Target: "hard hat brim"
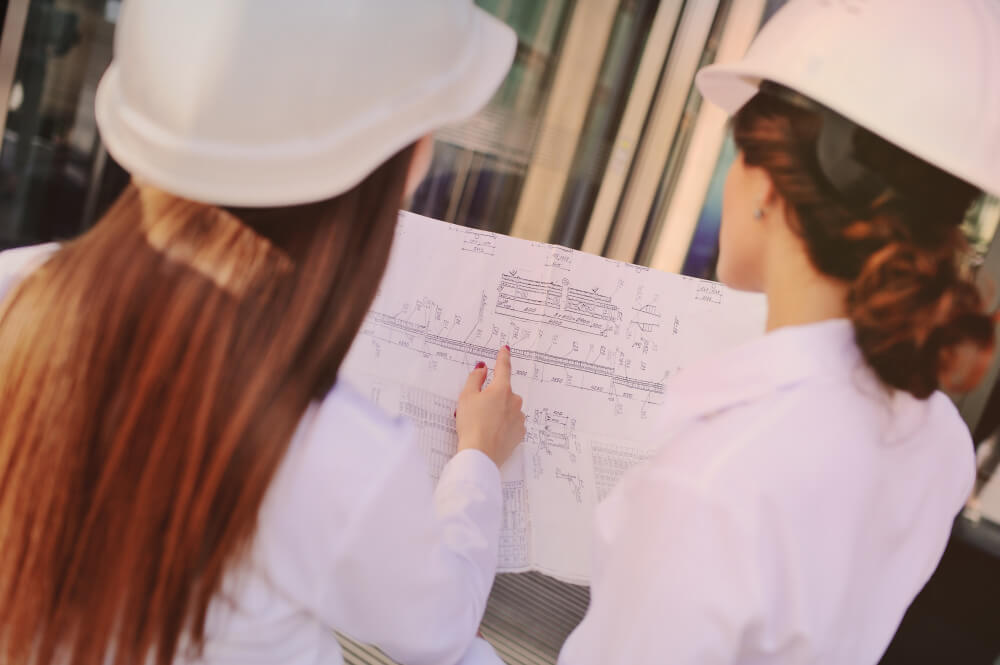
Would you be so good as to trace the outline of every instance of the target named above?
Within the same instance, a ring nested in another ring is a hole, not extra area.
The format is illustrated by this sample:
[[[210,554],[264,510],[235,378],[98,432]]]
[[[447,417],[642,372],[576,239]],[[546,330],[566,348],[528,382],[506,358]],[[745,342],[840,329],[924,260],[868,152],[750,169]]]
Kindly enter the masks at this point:
[[[434,81],[422,94],[381,110],[352,128],[338,127],[311,140],[252,146],[238,146],[203,141],[170,134],[132,110],[122,92],[119,67],[113,62],[99,84],[96,100],[96,115],[102,138],[110,155],[136,178],[181,197],[219,205],[249,207],[279,207],[325,200],[350,190],[399,150],[441,127],[468,118],[485,106],[506,76],[518,45],[515,32],[499,20],[477,7],[469,57]]]
[[[722,109],[729,115],[733,115],[756,95],[762,80],[760,76],[748,71],[744,71],[739,66],[727,65],[710,65],[700,70],[696,77],[696,84],[702,96],[709,101]]]

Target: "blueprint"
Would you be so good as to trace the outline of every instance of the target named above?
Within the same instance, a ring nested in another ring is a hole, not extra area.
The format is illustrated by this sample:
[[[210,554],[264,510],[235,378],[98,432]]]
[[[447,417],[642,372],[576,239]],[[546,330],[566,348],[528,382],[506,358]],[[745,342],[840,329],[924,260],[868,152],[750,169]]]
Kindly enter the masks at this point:
[[[372,307],[341,370],[341,376],[390,413],[405,416],[413,422],[432,477],[436,479],[457,448],[454,413],[459,392],[476,361],[485,361],[490,368],[500,346],[512,347],[512,389],[524,398],[527,438],[502,469],[504,509],[499,568],[508,572],[537,570],[571,582],[586,583],[589,578],[591,520],[595,508],[628,469],[653,455],[662,443],[658,415],[668,396],[668,379],[682,367],[763,332],[765,315],[763,297],[733,292],[718,284],[651,270],[564,248],[456,226],[404,212],[400,217],[389,265]]]

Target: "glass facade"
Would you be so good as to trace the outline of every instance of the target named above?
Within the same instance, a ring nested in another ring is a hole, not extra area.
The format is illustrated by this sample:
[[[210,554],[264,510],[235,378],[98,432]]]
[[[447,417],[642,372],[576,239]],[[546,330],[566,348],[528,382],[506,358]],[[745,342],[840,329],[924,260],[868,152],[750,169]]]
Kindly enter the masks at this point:
[[[8,2],[2,43],[16,40],[20,9],[25,8],[16,65],[12,72],[0,72],[0,81],[7,80],[8,101],[0,157],[0,248],[72,236],[92,224],[99,204],[117,193],[115,186],[105,192],[107,182],[100,176],[115,177],[108,167],[97,134],[93,106],[97,82],[110,61],[113,27],[119,3],[102,0],[35,0],[29,3]],[[125,176],[118,171],[118,181],[125,182]]]
[[[555,0],[551,2],[537,2],[533,0],[480,0],[479,5],[503,19],[517,31],[518,47],[511,71],[487,108],[465,123],[438,132],[430,174],[413,198],[409,209],[424,215],[472,227],[506,233],[510,230],[529,163],[535,151],[540,128],[539,122],[559,59],[559,48],[576,0]]]

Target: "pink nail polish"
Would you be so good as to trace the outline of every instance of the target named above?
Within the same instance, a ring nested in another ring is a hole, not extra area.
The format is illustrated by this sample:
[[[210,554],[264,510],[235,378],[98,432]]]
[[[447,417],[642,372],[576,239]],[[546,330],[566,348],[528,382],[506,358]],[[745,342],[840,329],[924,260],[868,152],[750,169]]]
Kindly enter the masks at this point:
[[[485,368],[484,367],[486,366],[485,362],[481,361],[480,361],[476,364],[475,369]]]
[[[504,349],[505,348],[509,353],[511,350],[511,349],[509,345],[505,345]]]
[[[453,413],[453,417],[457,418],[457,408]]]

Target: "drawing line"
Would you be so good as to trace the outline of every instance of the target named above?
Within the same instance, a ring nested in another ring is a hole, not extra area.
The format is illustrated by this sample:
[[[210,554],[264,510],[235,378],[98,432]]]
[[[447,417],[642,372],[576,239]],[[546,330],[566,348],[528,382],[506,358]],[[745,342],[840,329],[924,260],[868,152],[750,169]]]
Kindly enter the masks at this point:
[[[525,349],[511,348],[511,355],[515,358],[576,370],[611,379],[613,383],[656,394],[664,394],[664,384],[660,382],[645,381],[616,374],[613,367]],[[369,318],[375,323],[397,329],[407,333],[423,337],[426,343],[480,357],[493,357],[499,350],[467,342],[433,334],[426,329],[386,314],[372,312]]]

